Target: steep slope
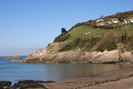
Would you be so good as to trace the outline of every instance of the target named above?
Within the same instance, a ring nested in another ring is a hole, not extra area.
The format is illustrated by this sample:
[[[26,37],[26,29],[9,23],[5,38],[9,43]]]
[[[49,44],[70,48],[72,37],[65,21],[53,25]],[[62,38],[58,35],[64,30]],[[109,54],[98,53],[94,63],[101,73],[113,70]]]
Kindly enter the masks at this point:
[[[105,29],[95,28],[85,25],[83,26],[81,26],[73,29],[66,34],[70,34],[70,37],[65,41],[73,40],[84,35],[86,34],[85,33],[91,32],[90,33],[85,35],[88,35],[89,35],[90,39],[93,35],[93,37],[103,37],[103,35],[105,35],[110,31],[114,31],[116,34],[117,35],[119,36],[123,34],[122,33],[126,30],[128,32],[126,33],[130,35],[131,33],[132,35],[133,30],[131,29],[123,29],[125,30],[121,29]]]

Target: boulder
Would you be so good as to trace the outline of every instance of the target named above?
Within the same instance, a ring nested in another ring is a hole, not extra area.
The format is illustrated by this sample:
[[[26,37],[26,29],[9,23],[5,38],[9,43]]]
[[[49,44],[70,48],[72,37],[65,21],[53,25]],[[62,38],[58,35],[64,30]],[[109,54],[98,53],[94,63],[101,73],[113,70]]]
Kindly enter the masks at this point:
[[[0,81],[0,89],[10,89],[11,83],[10,81]]]
[[[14,84],[13,88],[18,89],[16,88],[27,89],[27,88],[34,89],[38,88],[41,89],[48,89],[46,87],[40,84],[41,83],[45,84],[46,83],[54,83],[54,81],[40,81],[26,80],[21,80],[23,81],[19,81],[19,82]]]
[[[17,55],[5,58],[6,59],[20,59],[20,55],[19,54]]]
[[[18,81],[18,83],[16,83],[12,86],[11,87],[11,82],[9,81],[0,81],[0,89],[48,89],[46,87],[41,84],[52,83],[54,83],[54,81],[41,81],[27,80],[21,80],[23,81]]]

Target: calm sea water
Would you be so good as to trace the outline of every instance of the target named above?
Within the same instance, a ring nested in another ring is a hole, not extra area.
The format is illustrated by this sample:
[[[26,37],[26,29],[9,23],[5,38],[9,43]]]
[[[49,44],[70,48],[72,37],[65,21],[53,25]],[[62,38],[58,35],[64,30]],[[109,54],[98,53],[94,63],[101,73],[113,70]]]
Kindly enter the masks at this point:
[[[73,78],[89,76],[93,75],[107,72],[112,71],[118,69],[119,69],[119,65],[113,64],[51,64],[37,63],[12,63],[8,61],[10,60],[4,60],[5,57],[0,57],[0,81],[10,81],[14,83],[18,81],[19,80],[43,80],[45,81],[50,80],[54,81],[59,80],[69,79]]]

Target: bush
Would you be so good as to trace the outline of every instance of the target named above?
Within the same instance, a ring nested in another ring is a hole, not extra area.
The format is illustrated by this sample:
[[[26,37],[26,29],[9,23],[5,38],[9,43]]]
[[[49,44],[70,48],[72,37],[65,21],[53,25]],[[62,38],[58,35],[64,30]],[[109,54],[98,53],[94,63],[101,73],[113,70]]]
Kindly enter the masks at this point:
[[[106,50],[110,51],[116,49],[117,49],[117,42],[115,41],[111,41],[113,42],[109,42],[103,45],[96,50],[98,51],[102,51]]]
[[[95,45],[93,49],[96,50],[100,49],[98,48],[102,49],[102,47],[106,45],[107,44],[109,44],[107,43],[111,41],[115,39],[112,39],[116,37],[115,36],[114,32],[110,31],[109,33],[98,42],[97,41],[96,47]]]
[[[79,45],[80,39],[81,38],[77,38],[77,39],[69,43],[71,44],[67,45],[59,50],[60,52],[63,51],[67,51],[71,50],[75,48]]]
[[[70,37],[70,34],[65,34],[63,35],[59,35],[59,36],[55,38],[54,42],[60,42],[64,41]]]

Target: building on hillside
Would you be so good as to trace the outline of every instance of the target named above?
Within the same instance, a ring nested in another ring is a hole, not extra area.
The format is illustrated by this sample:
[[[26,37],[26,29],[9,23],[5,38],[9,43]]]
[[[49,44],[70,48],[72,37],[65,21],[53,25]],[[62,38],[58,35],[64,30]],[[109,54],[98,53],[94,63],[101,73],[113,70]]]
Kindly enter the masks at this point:
[[[133,23],[133,17],[123,20],[123,24],[129,23]]]
[[[105,19],[98,19],[97,18],[96,23],[101,22],[105,21],[103,20]]]
[[[119,23],[119,20],[117,18],[113,18],[115,19],[112,19],[112,23]]]
[[[109,24],[112,24],[112,21],[108,21],[105,23]]]
[[[119,23],[119,20],[116,18],[115,18],[108,20],[106,23],[108,24]]]
[[[124,24],[128,23],[128,19],[124,19],[123,21],[123,25]]]
[[[103,23],[104,19],[98,19],[96,20],[97,26],[101,26],[105,25],[105,23],[104,21]]]
[[[101,22],[97,23],[97,26],[101,26],[105,25],[105,22]]]
[[[100,19],[96,20],[97,26],[102,26],[108,24],[119,23],[119,20],[116,18],[109,18],[107,19]]]

